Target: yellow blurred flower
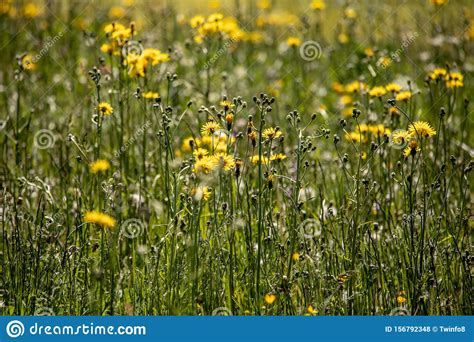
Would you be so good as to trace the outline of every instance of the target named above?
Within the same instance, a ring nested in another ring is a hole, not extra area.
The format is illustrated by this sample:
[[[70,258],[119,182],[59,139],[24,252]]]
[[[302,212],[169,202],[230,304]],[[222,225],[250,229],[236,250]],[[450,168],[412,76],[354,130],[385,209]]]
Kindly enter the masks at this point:
[[[104,228],[112,228],[116,225],[116,220],[112,217],[107,214],[99,212],[100,211],[87,211],[84,215],[84,222],[96,224],[103,227]]]
[[[114,111],[112,106],[108,103],[106,102],[102,102],[98,104],[97,107],[98,112],[104,116],[109,116],[114,113],[112,112]]]
[[[106,160],[99,159],[91,163],[89,167],[90,167],[90,171],[95,174],[96,173],[103,172],[103,173],[110,169],[110,163]]]
[[[265,302],[270,305],[274,303],[275,302],[277,298],[276,295],[272,294],[266,294],[264,297]]]
[[[289,37],[287,40],[287,44],[290,46],[296,47],[301,45],[301,40],[299,38],[295,37]]]

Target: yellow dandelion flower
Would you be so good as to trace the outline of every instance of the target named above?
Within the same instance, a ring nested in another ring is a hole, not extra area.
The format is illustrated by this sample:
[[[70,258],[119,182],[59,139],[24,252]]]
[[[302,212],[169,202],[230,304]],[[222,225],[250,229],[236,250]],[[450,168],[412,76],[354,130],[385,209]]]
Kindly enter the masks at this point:
[[[212,193],[211,192],[207,186],[201,186],[194,188],[191,192],[191,194],[196,201],[204,200],[205,201],[209,200],[209,197],[210,199]]]
[[[263,138],[267,140],[272,140],[282,136],[282,132],[278,129],[280,128],[269,127],[269,128],[264,129],[262,133]]]
[[[225,153],[217,153],[211,158],[213,158],[216,165],[220,165],[224,171],[229,171],[235,168],[235,164],[236,166],[235,160],[232,156]]]
[[[265,302],[270,305],[274,303],[275,302],[277,298],[276,295],[272,294],[266,294],[264,297]]]
[[[324,10],[326,7],[325,1],[323,0],[313,0],[311,3],[310,7],[314,10]]]
[[[265,165],[269,163],[269,159],[267,157],[263,156],[261,157],[263,158],[259,158],[259,155],[253,155],[255,156],[251,156],[250,159],[252,163],[252,164],[256,165],[257,164],[261,161],[263,165]]]
[[[410,140],[412,136],[408,131],[404,130],[395,130],[391,136],[392,142],[398,145],[402,145],[404,144],[409,140]]]
[[[439,78],[444,78],[447,74],[447,70],[443,68],[435,68],[434,70],[430,72],[429,77],[432,80],[441,79]]]
[[[345,17],[350,18],[352,19],[357,17],[357,13],[353,8],[349,7],[345,9],[344,13]]]
[[[289,46],[296,47],[301,45],[301,40],[299,38],[295,37],[290,37],[287,39],[287,43]]]
[[[216,165],[215,160],[208,156],[206,156],[201,159],[197,160],[196,161],[193,168],[193,172],[196,173],[201,173],[208,174],[214,170]]]
[[[387,92],[385,88],[381,86],[375,86],[377,87],[373,87],[369,92],[369,95],[372,97],[380,97],[386,94],[386,92]]]
[[[105,172],[111,168],[110,163],[106,160],[99,159],[91,163],[89,166],[92,173]]]
[[[419,146],[417,141],[415,140],[411,140],[407,147],[404,149],[403,154],[407,159],[410,156],[415,156],[417,152],[418,152],[422,149]]]
[[[160,97],[159,93],[157,92],[148,91],[148,92],[143,93],[143,97],[147,99],[155,99]]]
[[[221,129],[220,125],[217,122],[213,121],[208,121],[206,124],[205,123],[201,129],[201,134],[205,136],[210,136],[217,132],[217,131]]]
[[[398,296],[397,297],[397,302],[398,304],[402,304],[406,302],[407,300],[406,298],[400,295]]]
[[[264,10],[269,9],[271,7],[271,3],[270,0],[258,0],[257,5],[258,8]]]
[[[367,140],[367,138],[360,132],[350,132],[345,135],[346,140],[359,143],[360,142],[366,142]]]
[[[207,149],[199,148],[198,148],[193,151],[193,154],[197,160],[200,160],[207,156],[209,153]]]
[[[307,313],[310,315],[314,315],[318,313],[318,309],[317,311],[312,305],[309,305],[307,308]]]
[[[116,225],[116,220],[112,217],[107,214],[96,211],[87,211],[84,215],[84,222],[89,223],[93,223],[103,227],[104,228],[112,228]]]
[[[385,86],[385,88],[386,90],[393,93],[398,93],[400,92],[402,88],[399,84],[395,83],[390,83]]]
[[[30,71],[36,70],[37,66],[35,59],[32,54],[26,54],[26,55],[22,57],[21,62],[23,69]]]
[[[113,108],[109,103],[105,102],[102,102],[98,104],[97,108],[98,112],[104,116],[109,116],[109,115],[113,114]]]
[[[412,93],[409,91],[405,91],[398,93],[395,98],[397,102],[398,101],[405,101],[409,100],[412,96]]]
[[[445,76],[446,86],[449,88],[453,88],[462,87],[464,86],[463,79],[464,79],[462,74],[457,72],[454,72],[450,73]]]
[[[292,255],[292,260],[295,261],[295,262],[300,260],[300,254],[298,252],[294,252]]]
[[[226,100],[224,100],[220,102],[220,106],[222,106],[225,110],[229,110],[227,109],[234,107],[234,103],[232,101]]]
[[[408,131],[412,136],[416,136],[419,135],[426,138],[436,135],[436,131],[433,129],[429,123],[422,121],[417,121],[415,122],[409,126]]]
[[[278,161],[278,162],[283,160],[287,158],[287,156],[286,155],[282,153],[277,153],[279,154],[274,154],[270,156],[270,160],[273,161]]]
[[[193,28],[197,28],[201,26],[205,23],[206,20],[205,17],[201,16],[202,15],[198,15],[191,18],[190,23],[191,27]]]

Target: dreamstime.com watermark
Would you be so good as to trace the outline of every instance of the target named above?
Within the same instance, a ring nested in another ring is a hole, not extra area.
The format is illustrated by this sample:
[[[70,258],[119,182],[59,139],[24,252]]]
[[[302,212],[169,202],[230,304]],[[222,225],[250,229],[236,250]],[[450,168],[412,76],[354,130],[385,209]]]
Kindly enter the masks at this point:
[[[6,334],[12,338],[17,338],[26,334],[35,336],[48,335],[63,336],[74,335],[94,336],[99,335],[116,335],[139,336],[144,336],[147,332],[145,326],[129,325],[124,326],[96,325],[92,322],[88,324],[64,325],[57,324],[53,325],[41,325],[36,322],[26,329],[24,324],[18,320],[11,320],[6,326]]]

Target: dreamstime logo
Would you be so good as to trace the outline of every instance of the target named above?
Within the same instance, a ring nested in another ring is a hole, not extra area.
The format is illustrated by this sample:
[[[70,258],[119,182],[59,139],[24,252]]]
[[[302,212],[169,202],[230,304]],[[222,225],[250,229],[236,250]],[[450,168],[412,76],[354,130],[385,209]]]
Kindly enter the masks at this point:
[[[16,338],[23,335],[25,330],[23,323],[17,320],[15,320],[9,322],[6,327],[6,332],[8,336],[12,338]]]
[[[34,146],[39,149],[47,149],[53,147],[55,143],[55,138],[53,132],[47,129],[42,129],[37,132],[36,133],[34,137]]]
[[[142,44],[138,41],[130,40],[122,47],[122,55],[125,59],[129,55],[136,55],[138,56],[142,54],[143,48]]]
[[[410,316],[410,312],[405,308],[401,307],[398,307],[392,310],[391,311],[389,315],[392,316]]]
[[[390,135],[389,140],[389,146],[395,149],[402,149],[406,147],[408,143],[408,139],[406,138],[402,138],[402,133],[405,133],[405,130],[401,129],[398,129],[393,131]]]
[[[232,311],[229,309],[225,307],[221,307],[214,309],[212,312],[212,316],[232,316]]]
[[[306,61],[313,61],[320,58],[322,54],[322,49],[319,43],[315,41],[309,40],[310,41],[305,41],[300,47],[300,48],[299,52],[302,59]]]
[[[121,225],[121,231],[123,235],[130,239],[133,239],[139,236],[143,233],[145,229],[145,224],[144,226],[143,222],[138,219],[134,218],[124,221]]]
[[[298,229],[303,236],[303,237],[307,239],[310,239],[321,236],[321,231],[315,219],[310,218],[305,220],[299,225]]]

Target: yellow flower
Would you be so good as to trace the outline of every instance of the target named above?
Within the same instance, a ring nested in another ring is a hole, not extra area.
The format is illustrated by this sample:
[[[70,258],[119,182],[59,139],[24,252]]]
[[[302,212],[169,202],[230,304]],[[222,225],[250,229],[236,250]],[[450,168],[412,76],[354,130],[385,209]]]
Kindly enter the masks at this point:
[[[375,53],[374,54],[374,50],[370,47],[368,47],[364,49],[364,52],[367,57],[373,57]]]
[[[287,44],[290,46],[296,47],[297,46],[301,45],[301,40],[299,38],[295,37],[289,37],[287,40]]]
[[[109,103],[105,102],[102,102],[98,104],[97,109],[99,113],[105,116],[108,116],[112,114],[113,112],[113,108]]]
[[[143,93],[143,97],[147,99],[152,99],[159,98],[159,93],[150,91]]]
[[[326,7],[325,1],[323,0],[313,0],[310,6],[314,10],[324,10]]]
[[[402,145],[408,141],[412,136],[408,131],[402,130],[395,130],[391,136],[392,142],[398,145]]]
[[[461,73],[455,72],[451,72],[453,73],[450,73],[445,76],[446,85],[448,88],[452,88],[463,87],[464,85],[463,80],[463,76]]]
[[[213,9],[217,9],[220,8],[221,5],[219,0],[209,0],[209,8]]]
[[[419,146],[417,141],[415,140],[411,140],[407,147],[404,149],[403,154],[407,159],[410,155],[412,156],[416,156],[414,155],[422,149]]]
[[[196,161],[193,168],[193,172],[196,173],[202,173],[207,174],[213,171],[216,165],[215,161],[212,157],[206,156],[203,157],[203,158]]]
[[[202,200],[206,201],[209,200],[210,197],[212,193],[211,192],[207,186],[200,186],[196,188],[194,188],[191,193],[191,194],[197,202],[198,201]]]
[[[261,159],[263,165],[265,165],[269,163],[269,159],[267,157],[263,156],[262,157],[260,160],[259,155],[255,155],[251,157],[250,156],[251,163],[255,165],[259,163]]]
[[[433,129],[429,123],[422,121],[417,121],[415,122],[409,126],[408,131],[412,136],[417,136],[419,135],[426,138],[436,135],[436,131]]]
[[[295,261],[295,262],[300,260],[300,254],[298,252],[294,252],[292,255],[292,260]]]
[[[32,71],[36,69],[37,67],[37,65],[34,58],[31,54],[26,54],[21,60],[21,62],[23,69],[30,71]]]
[[[340,97],[340,100],[339,100],[342,105],[345,106],[350,104],[353,103],[353,99],[352,96],[348,95],[344,95]]]
[[[90,164],[90,170],[92,173],[105,172],[110,169],[110,163],[106,160],[102,160],[100,159],[95,161]]]
[[[120,18],[124,16],[126,12],[126,11],[123,7],[119,6],[112,6],[109,11],[108,15],[112,18]]]
[[[355,142],[366,142],[367,140],[365,136],[362,133],[358,132],[349,132],[349,133],[345,135],[345,138],[350,141]]]
[[[104,213],[103,213],[96,211],[87,211],[84,215],[84,222],[89,223],[93,223],[103,227],[104,228],[112,228],[115,226],[116,222],[114,218]]]
[[[28,18],[32,18],[37,17],[42,14],[42,12],[41,8],[32,2],[31,2],[24,5],[22,11],[24,17]]]
[[[275,302],[277,298],[276,295],[272,294],[266,294],[264,297],[265,302],[270,305],[274,303]]]
[[[310,304],[307,308],[307,312],[309,315],[313,315],[318,313],[318,310],[314,309],[315,308],[311,305]]]
[[[258,0],[257,5],[258,8],[261,9],[266,10],[264,9],[269,9],[271,7],[271,3],[270,0]]]
[[[406,101],[412,97],[412,93],[409,91],[404,91],[397,94],[395,99],[397,100],[395,101]]]
[[[448,0],[430,0],[431,4],[432,4],[436,6],[441,6],[447,3]]]
[[[402,88],[399,84],[395,83],[390,83],[385,86],[385,88],[386,90],[393,93],[398,93],[400,92]]]
[[[208,121],[206,124],[205,123],[201,129],[201,134],[207,136],[213,135],[215,133],[222,128],[220,126],[217,122],[210,120],[212,121]]]
[[[213,156],[212,157],[215,163],[215,165],[220,165],[225,170],[223,171],[228,171],[232,170],[235,166],[235,161],[233,157],[225,153],[218,153]]]
[[[397,297],[397,302],[398,304],[402,304],[406,302],[406,298],[400,295],[398,296]]]
[[[352,8],[349,7],[345,9],[344,13],[345,17],[349,18],[353,18],[352,19],[357,17],[357,12]]]
[[[104,27],[104,31],[105,33],[110,34],[116,31],[124,30],[125,28],[125,26],[119,23],[117,23],[113,22],[113,23],[108,24]]]
[[[198,148],[193,151],[193,154],[197,160],[203,159],[205,157],[209,154],[208,150],[202,148]]]
[[[369,92],[369,95],[372,97],[380,97],[386,94],[386,91],[384,87],[380,86],[375,86],[377,87],[373,87]]]
[[[350,93],[354,93],[361,90],[366,88],[366,85],[362,82],[358,81],[354,81],[350,83],[345,87],[346,92]]]
[[[269,127],[271,128],[266,128],[262,133],[263,138],[268,140],[272,140],[277,138],[281,136],[282,134],[282,132],[278,129],[280,128]]]
[[[285,154],[281,153],[276,153],[278,154],[274,154],[270,156],[270,160],[273,161],[278,161],[278,162],[283,160],[287,158],[287,156]]]
[[[198,15],[191,18],[190,23],[190,24],[192,28],[196,28],[204,24],[206,20],[203,16],[199,15]]]
[[[349,36],[345,33],[340,33],[338,36],[338,41],[342,44],[347,44],[349,41]]]
[[[227,109],[234,107],[234,105],[232,101],[226,100],[224,100],[220,102],[220,104],[225,110],[229,110]]]
[[[191,151],[192,147],[194,147],[198,145],[195,138],[193,137],[188,137],[183,140],[181,148],[184,152],[188,152]]]
[[[436,68],[429,74],[429,78],[432,80],[434,80],[445,77],[447,74],[447,70],[443,68]]]

